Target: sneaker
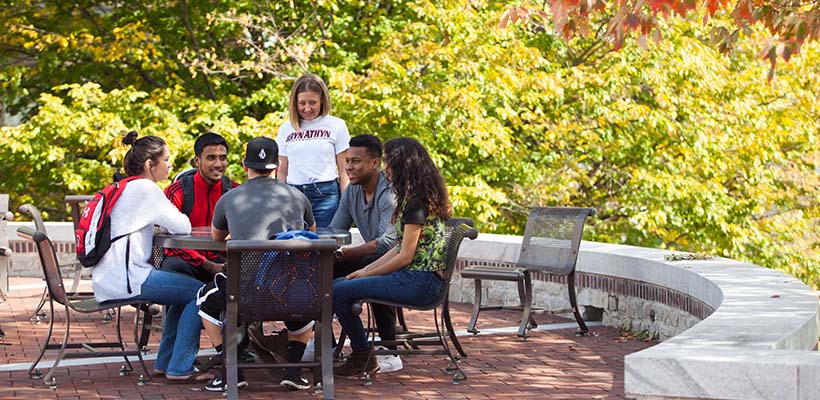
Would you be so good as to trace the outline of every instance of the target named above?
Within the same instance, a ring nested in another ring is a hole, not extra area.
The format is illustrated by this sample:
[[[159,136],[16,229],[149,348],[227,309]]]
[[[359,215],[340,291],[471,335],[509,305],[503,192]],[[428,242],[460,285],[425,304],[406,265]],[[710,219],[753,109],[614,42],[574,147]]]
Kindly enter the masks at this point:
[[[266,362],[272,362],[286,363],[288,359],[288,347],[289,341],[287,331],[283,330],[273,335],[264,335],[261,323],[253,323],[248,328],[248,333],[250,340],[257,351],[259,356]]]
[[[379,368],[379,372],[383,372],[385,373],[398,371],[403,369],[403,363],[401,359],[398,355],[377,355],[376,357]],[[388,349],[381,346],[377,349],[386,350]]]
[[[288,368],[285,372],[284,376],[281,382],[280,381],[280,386],[288,387],[292,390],[305,390],[310,388],[310,383],[307,379],[302,376],[300,369],[296,368]]]
[[[204,363],[200,363],[197,367],[202,372],[206,372],[210,370],[215,367],[221,366],[223,362],[223,357],[222,353],[218,353],[211,357],[206,361]]]
[[[307,344],[302,357],[301,360],[303,362],[308,362],[313,361],[315,353],[314,342],[314,340],[311,336],[311,338]]]
[[[222,377],[222,370],[221,368],[217,370],[217,374],[215,378],[208,382],[205,387],[205,390],[209,391],[218,392],[225,391],[227,390],[227,386]],[[237,388],[242,388],[248,386],[248,383],[244,376],[243,369],[238,369],[238,381]]]
[[[301,360],[303,362],[310,362],[314,361],[315,351],[314,339],[312,337],[307,344]],[[332,345],[331,350],[331,354],[335,354],[336,347]]]

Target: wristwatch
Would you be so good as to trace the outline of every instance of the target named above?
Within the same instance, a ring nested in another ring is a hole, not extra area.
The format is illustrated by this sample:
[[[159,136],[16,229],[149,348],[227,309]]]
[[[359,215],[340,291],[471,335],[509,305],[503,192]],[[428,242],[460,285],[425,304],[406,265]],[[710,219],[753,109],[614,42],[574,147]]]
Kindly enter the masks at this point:
[[[336,260],[341,260],[343,256],[343,252],[342,248],[335,249],[334,256]]]

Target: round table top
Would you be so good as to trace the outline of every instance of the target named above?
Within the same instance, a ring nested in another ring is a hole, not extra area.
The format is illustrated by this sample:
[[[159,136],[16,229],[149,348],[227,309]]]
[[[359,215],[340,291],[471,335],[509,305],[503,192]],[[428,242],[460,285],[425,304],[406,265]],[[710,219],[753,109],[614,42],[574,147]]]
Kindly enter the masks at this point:
[[[226,242],[222,241],[214,241],[211,236],[210,227],[198,227],[192,229],[191,234],[183,234],[183,235],[163,233],[154,233],[153,246],[165,248],[179,248],[199,250],[221,251],[225,251],[226,247]],[[335,239],[339,246],[346,245],[351,243],[351,235],[349,231],[329,228],[317,228],[316,233],[323,239]]]

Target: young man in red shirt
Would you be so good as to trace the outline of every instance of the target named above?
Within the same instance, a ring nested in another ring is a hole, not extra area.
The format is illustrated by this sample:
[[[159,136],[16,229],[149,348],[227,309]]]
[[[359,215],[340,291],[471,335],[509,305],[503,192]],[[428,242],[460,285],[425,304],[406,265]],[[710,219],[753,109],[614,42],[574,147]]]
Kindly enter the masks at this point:
[[[228,144],[222,136],[209,131],[196,139],[194,146],[195,155],[193,161],[196,168],[182,173],[164,191],[167,198],[179,209],[189,217],[192,227],[210,227],[214,208],[222,194],[239,185],[224,175],[227,167]],[[224,271],[225,263],[224,253],[183,249],[166,249],[162,268],[191,276],[205,283],[212,281],[214,274]]]

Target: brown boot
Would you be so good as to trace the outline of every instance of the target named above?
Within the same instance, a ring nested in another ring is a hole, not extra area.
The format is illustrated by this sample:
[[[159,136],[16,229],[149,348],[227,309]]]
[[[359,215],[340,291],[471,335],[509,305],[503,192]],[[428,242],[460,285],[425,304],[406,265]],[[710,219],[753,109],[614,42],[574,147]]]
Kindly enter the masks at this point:
[[[351,353],[350,355],[343,365],[334,368],[334,375],[341,376],[353,376],[376,373],[379,369],[378,363],[375,355],[368,350],[364,351]]]

